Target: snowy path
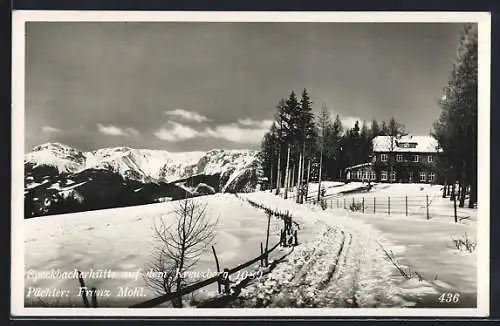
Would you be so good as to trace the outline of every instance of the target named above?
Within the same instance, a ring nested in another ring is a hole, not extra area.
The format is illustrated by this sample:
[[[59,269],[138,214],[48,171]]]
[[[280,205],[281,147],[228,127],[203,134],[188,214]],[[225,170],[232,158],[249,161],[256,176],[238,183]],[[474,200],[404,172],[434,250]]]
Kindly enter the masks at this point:
[[[270,194],[254,193],[243,195],[266,206],[293,212],[294,220],[300,221],[305,230],[313,228],[316,232],[303,239],[302,231],[299,231],[303,243],[294,248],[293,252],[266,277],[252,284],[243,291],[235,306],[254,307],[362,307],[404,306],[413,304],[398,296],[398,289],[393,279],[394,267],[385,259],[385,255],[378,241],[382,237],[363,223],[344,218],[340,218],[333,222],[331,214],[311,205],[298,205],[292,201],[274,197]]]
[[[294,218],[305,225],[305,230],[316,229],[316,236],[309,234],[288,258],[286,262],[282,263],[262,281],[253,283],[242,295],[243,300],[235,304],[242,306],[260,306],[337,307],[434,306],[439,295],[444,292],[460,291],[464,298],[460,306],[475,306],[475,254],[468,255],[446,246],[446,239],[450,240],[448,231],[452,230],[456,238],[466,230],[475,234],[471,226],[455,225],[439,221],[400,219],[393,217],[381,218],[339,210],[321,210],[318,206],[296,204],[293,200],[285,200],[268,193],[261,192],[243,195],[270,208],[292,211]],[[396,263],[408,273],[413,275],[411,279],[406,280],[392,263]],[[387,258],[387,253],[391,253],[393,261]],[[324,231],[320,233],[321,225]]]

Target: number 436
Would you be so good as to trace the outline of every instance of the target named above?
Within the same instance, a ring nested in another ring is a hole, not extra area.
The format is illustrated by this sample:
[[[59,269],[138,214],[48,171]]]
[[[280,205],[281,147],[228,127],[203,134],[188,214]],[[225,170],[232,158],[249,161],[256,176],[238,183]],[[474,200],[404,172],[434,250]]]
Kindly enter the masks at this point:
[[[438,301],[441,303],[458,303],[460,298],[460,294],[458,293],[444,293],[439,296]]]

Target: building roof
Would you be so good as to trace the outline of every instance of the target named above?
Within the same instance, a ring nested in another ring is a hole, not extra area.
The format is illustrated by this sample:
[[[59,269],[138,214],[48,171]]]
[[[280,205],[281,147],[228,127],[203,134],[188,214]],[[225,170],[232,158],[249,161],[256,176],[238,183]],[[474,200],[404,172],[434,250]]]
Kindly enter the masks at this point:
[[[368,163],[364,163],[351,166],[348,167],[344,170],[349,170],[353,169],[358,168],[369,166],[373,165],[372,164],[371,162],[366,162]]]
[[[391,137],[394,142],[392,151],[397,152],[408,152],[433,153],[442,152],[442,150],[439,146],[438,141],[434,137],[430,136],[412,136],[412,134],[398,137],[384,136],[379,136],[375,137],[372,141],[373,147],[373,152],[391,152]],[[404,147],[403,148],[404,144],[413,144],[414,147]]]

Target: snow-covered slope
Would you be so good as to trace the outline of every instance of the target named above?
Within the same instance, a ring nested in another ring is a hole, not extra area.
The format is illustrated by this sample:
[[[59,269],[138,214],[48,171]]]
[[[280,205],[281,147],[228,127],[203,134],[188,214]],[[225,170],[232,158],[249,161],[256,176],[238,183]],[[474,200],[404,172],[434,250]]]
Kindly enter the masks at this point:
[[[69,146],[58,143],[48,143],[36,146],[35,146],[31,152],[26,154],[24,158],[25,164],[33,165],[33,167],[42,166],[46,166],[55,167],[61,173],[69,173],[78,171],[84,166],[86,159],[85,155],[80,151]]]
[[[63,144],[55,143],[48,143],[34,147],[32,152],[25,155],[25,163],[33,167],[42,166],[54,167],[61,173],[76,173],[90,168],[108,170],[121,175],[125,178],[146,182],[157,181],[170,182],[200,174],[209,175],[219,174],[228,176],[230,181],[233,174],[240,174],[250,167],[255,167],[255,162],[257,158],[257,151],[247,150],[213,150],[206,152],[199,151],[187,152],[171,152],[160,150],[136,149],[125,147],[105,148],[89,152],[83,152]]]

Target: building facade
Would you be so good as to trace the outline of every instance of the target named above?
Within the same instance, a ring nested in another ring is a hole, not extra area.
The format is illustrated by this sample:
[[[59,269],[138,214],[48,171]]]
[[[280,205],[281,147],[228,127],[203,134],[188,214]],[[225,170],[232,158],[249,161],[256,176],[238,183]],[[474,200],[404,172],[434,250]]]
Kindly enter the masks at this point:
[[[400,137],[384,136],[378,136],[373,139],[372,144],[371,162],[364,163],[346,168],[346,179],[353,181],[398,182],[396,183],[439,183],[442,177],[437,167],[437,163],[440,158],[442,151],[439,147],[436,139],[430,136],[417,136],[408,135]]]

